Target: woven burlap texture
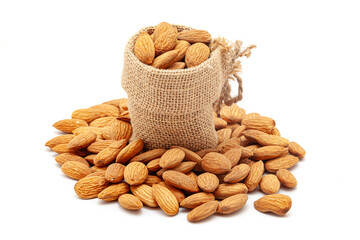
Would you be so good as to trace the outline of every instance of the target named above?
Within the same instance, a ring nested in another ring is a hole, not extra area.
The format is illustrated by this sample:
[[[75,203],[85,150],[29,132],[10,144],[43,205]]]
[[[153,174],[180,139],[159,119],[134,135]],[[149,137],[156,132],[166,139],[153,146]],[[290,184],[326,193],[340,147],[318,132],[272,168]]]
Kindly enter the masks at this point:
[[[151,34],[155,27],[148,27],[142,29],[130,38],[126,46],[124,56],[124,63],[122,75],[122,86],[128,95],[128,105],[133,131],[133,139],[143,139],[146,149],[169,148],[173,146],[181,146],[194,151],[216,147],[218,142],[213,120],[213,105],[218,110],[222,103],[230,104],[242,98],[241,78],[236,74],[241,70],[241,63],[235,59],[241,56],[248,56],[250,51],[246,49],[241,52],[241,41],[230,46],[225,39],[215,39],[211,44],[212,51],[208,60],[198,66],[186,69],[176,70],[166,70],[154,68],[139,61],[133,52],[134,44],[139,33],[146,31]],[[239,84],[238,96],[231,98],[228,80],[232,78],[237,79]],[[192,29],[184,26],[175,25],[179,31]]]

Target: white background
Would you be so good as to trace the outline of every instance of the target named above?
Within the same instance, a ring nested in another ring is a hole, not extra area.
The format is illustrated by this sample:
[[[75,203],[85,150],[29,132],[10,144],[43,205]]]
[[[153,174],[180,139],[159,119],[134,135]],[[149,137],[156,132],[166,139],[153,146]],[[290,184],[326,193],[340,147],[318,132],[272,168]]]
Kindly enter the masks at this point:
[[[360,45],[359,28],[360,16],[357,1],[144,1],[20,1],[0,1],[1,160],[0,239],[141,239],[230,239],[324,239],[330,237],[345,239],[358,239],[359,189],[359,106],[359,67]],[[45,142],[59,133],[51,125],[58,120],[70,117],[73,110],[87,107],[109,100],[126,96],[120,85],[123,51],[128,38],[142,27],[156,24],[162,21],[186,25],[210,31],[213,36],[224,36],[231,40],[239,39],[247,43],[259,46],[250,58],[244,61],[243,73],[244,87],[244,99],[238,104],[249,112],[255,112],[274,118],[283,136],[300,143],[307,151],[307,157],[292,170],[299,182],[295,190],[280,190],[293,198],[293,208],[283,217],[260,213],[253,208],[253,202],[264,194],[258,192],[249,194],[249,201],[243,210],[229,216],[214,216],[198,224],[187,223],[185,210],[174,217],[168,217],[160,210],[146,209],[136,212],[125,211],[116,203],[105,203],[98,200],[80,200],[73,191],[74,181],[64,176],[54,159],[55,155],[44,147]]]

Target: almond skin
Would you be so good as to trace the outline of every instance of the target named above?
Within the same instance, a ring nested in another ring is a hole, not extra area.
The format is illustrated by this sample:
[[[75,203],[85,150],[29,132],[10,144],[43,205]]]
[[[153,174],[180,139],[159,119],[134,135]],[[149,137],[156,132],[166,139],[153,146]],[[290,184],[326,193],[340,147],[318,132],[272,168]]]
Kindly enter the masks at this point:
[[[239,182],[246,178],[250,171],[250,167],[248,165],[244,164],[242,164],[235,166],[224,178],[224,182],[229,183],[234,183]]]
[[[131,194],[124,194],[120,196],[118,200],[119,204],[124,208],[130,210],[138,210],[142,208],[143,207],[143,203],[135,196]]]
[[[134,49],[134,53],[137,58],[142,62],[146,64],[151,64],[153,61],[155,57],[155,50],[154,43],[149,34],[145,32],[144,32],[140,34],[135,42]]]
[[[129,140],[132,134],[132,125],[127,122],[116,120],[116,122],[115,120],[111,126],[110,125],[109,134],[110,140],[114,140],[118,141],[122,139],[124,139],[127,141]]]
[[[261,160],[255,163],[250,167],[250,171],[244,182],[247,187],[249,192],[254,191],[260,182],[264,172],[264,164]]]
[[[169,170],[163,173],[162,177],[166,183],[177,188],[185,190],[191,192],[197,192],[200,190],[199,189],[196,182],[191,178],[180,172]]]
[[[245,119],[242,121],[242,125],[245,125],[247,129],[251,129],[261,131],[267,133],[271,133],[273,129],[275,126],[275,121],[272,119],[268,117],[260,116],[256,117],[254,117]]]
[[[176,148],[172,149],[171,149],[165,152],[160,159],[159,166],[165,169],[167,169],[172,168],[176,166],[181,163],[185,156],[185,152],[180,149]]]
[[[96,119],[89,124],[90,127],[95,127],[102,128],[106,126],[109,126],[111,122],[112,123],[116,118],[117,117],[104,117]]]
[[[103,129],[96,127],[92,127],[86,126],[84,127],[80,127],[75,129],[73,132],[74,135],[77,136],[83,133],[89,132],[93,132],[97,134],[97,139],[103,139],[102,133],[101,130]]]
[[[289,149],[290,154],[291,154],[301,159],[305,157],[306,152],[298,143],[294,142],[290,142],[288,147]]]
[[[81,119],[63,119],[65,120],[61,120],[53,124],[53,128],[54,126],[57,130],[62,131],[68,133],[72,133],[76,128],[88,126],[88,123],[85,121]]]
[[[241,137],[243,135],[243,131],[247,130],[246,129],[246,126],[244,125],[240,125],[242,126],[238,126],[237,129],[236,127],[232,133],[231,137]]]
[[[100,152],[97,155],[94,160],[94,165],[100,167],[109,165],[110,163],[114,161],[116,157],[119,153],[126,145],[127,141],[123,139],[122,140],[114,142],[108,147],[104,149]]]
[[[170,29],[174,28],[173,27],[172,25],[166,22],[162,22],[158,24],[155,28],[153,35],[153,39],[154,41],[162,34]]]
[[[76,193],[79,197],[83,199],[87,199],[96,198],[100,192],[110,185],[109,184],[106,180],[105,177],[97,176],[93,176],[89,177],[86,177],[79,180],[75,185],[74,189]]]
[[[226,129],[222,129],[217,131],[218,139],[218,144],[220,144],[225,141],[231,138],[232,130],[228,128],[224,128]]]
[[[211,37],[210,33],[204,30],[185,30],[181,32],[180,32],[178,36],[179,41],[180,40],[184,40],[190,43],[208,43],[211,41]]]
[[[184,62],[176,62],[172,63],[168,68],[167,66],[167,70],[173,70],[184,69],[186,65],[185,64]]]
[[[288,169],[292,167],[298,163],[299,159],[297,157],[290,155],[286,155],[288,156],[281,157],[274,159],[266,161],[265,166],[265,168],[268,172],[273,173],[277,172],[280,169]]]
[[[184,150],[185,155],[184,160],[192,161],[193,162],[200,163],[202,159],[198,154],[190,150],[183,147],[177,146],[173,146],[170,148],[177,148],[182,150],[183,152]]]
[[[276,175],[272,174],[268,174],[268,175],[263,176],[261,181],[260,182],[259,186],[260,190],[266,194],[274,194],[278,192],[280,188],[280,183]]]
[[[173,49],[174,49],[175,46],[177,42],[177,39],[178,33],[176,28],[172,27],[173,28],[170,28],[158,36],[156,40],[155,39],[154,44],[156,55],[159,55],[167,52]]]
[[[240,123],[246,114],[245,110],[241,108],[238,105],[234,104],[230,105],[232,106],[224,106],[220,111],[220,117],[227,122],[231,124],[232,123]]]
[[[50,140],[46,142],[45,146],[49,147],[50,149],[56,146],[57,145],[62,144],[66,144],[70,142],[74,137],[75,139],[75,135],[71,134],[64,134],[66,135],[61,135],[53,138]]]
[[[227,126],[227,122],[224,120],[220,118],[216,117],[215,116],[214,121],[215,129],[217,130],[225,128]]]
[[[120,111],[118,107],[107,104],[99,104],[97,105],[91,106],[90,109],[95,109],[100,110],[104,115],[105,113],[105,117],[118,117],[120,113]]]
[[[219,185],[219,181],[218,177],[214,174],[210,173],[203,173],[197,177],[197,183],[200,188],[205,192],[213,192]]]
[[[140,184],[142,185],[135,186],[131,186],[130,188],[132,193],[141,201],[146,205],[150,207],[157,207],[158,205],[153,195],[152,189],[153,188],[145,184]]]
[[[119,163],[126,163],[133,157],[142,151],[144,144],[142,140],[140,139],[137,140],[132,142],[120,151],[116,158],[116,162]]]
[[[77,161],[68,161],[64,163],[61,168],[62,172],[68,176],[69,177],[74,179],[79,180],[83,178],[87,175],[91,173],[92,173],[91,169],[86,165]]]
[[[164,149],[154,149],[149,151],[148,151],[138,155],[134,157],[129,161],[132,162],[140,162],[147,163],[152,160],[158,158],[159,158],[167,151]]]
[[[261,147],[254,150],[253,153],[252,159],[257,160],[267,160],[275,158],[280,156],[288,152],[288,149],[284,147],[280,146],[264,146],[266,147]]]
[[[182,173],[186,173],[185,174],[189,172],[194,168],[197,163],[196,162],[186,161],[181,163],[175,167],[170,169],[170,170],[177,171]]]
[[[224,153],[223,155],[229,159],[231,163],[231,167],[233,167],[237,165],[241,158],[242,154],[242,149],[240,148],[235,148],[233,149],[232,149]]]
[[[117,200],[120,196],[129,192],[129,185],[125,183],[117,183],[119,184],[114,184],[106,188],[102,191],[99,193],[98,198],[103,200],[106,201],[113,201]]]
[[[285,195],[281,194],[273,194],[271,195],[267,195],[261,198],[254,202],[254,205],[255,209],[261,212],[271,212],[277,215],[282,216],[286,214],[290,209],[292,205],[292,202],[291,198]]]
[[[188,213],[187,217],[188,221],[193,222],[201,221],[202,220],[214,214],[215,213],[218,206],[218,201],[209,201],[211,202],[207,202],[193,209],[192,211]]]
[[[229,159],[223,155],[218,153],[211,152],[211,153],[206,154],[201,162],[201,165],[204,170],[211,173],[218,174],[223,174],[229,172],[231,169],[231,163]]]
[[[245,194],[249,191],[248,190],[245,184],[241,183],[223,183],[219,185],[219,186],[214,192],[216,199],[224,199],[228,197],[232,196],[236,194],[241,194],[239,193]]]
[[[187,50],[190,46],[190,43],[186,41],[182,40],[178,41],[177,41],[175,46],[174,49],[175,50],[179,50],[179,52],[177,56],[174,60],[174,62],[178,62],[183,60],[185,56]],[[184,66],[185,68],[185,63]],[[182,61],[181,63],[183,63]]]
[[[248,198],[247,194],[236,194],[221,201],[218,206],[217,211],[218,213],[225,214],[229,214],[239,210],[240,209],[245,205],[248,199]]]
[[[243,132],[243,133],[246,138],[259,144],[263,146],[280,146],[284,147],[288,146],[289,142],[288,140],[282,137],[274,135],[267,134],[257,130],[247,130]]]
[[[293,188],[297,186],[297,181],[293,174],[289,171],[285,169],[279,169],[276,173],[277,178],[279,179],[280,183],[286,187],[291,188]]]
[[[90,152],[94,153],[98,153],[102,151],[104,149],[108,147],[113,143],[117,141],[114,140],[98,140],[88,146],[87,149]]]
[[[154,59],[153,63],[150,65],[156,68],[163,69],[164,69],[170,66],[174,61],[174,60],[177,56],[179,52],[179,50],[173,50],[164,53]]]
[[[148,175],[147,179],[145,180],[144,184],[151,186],[154,184],[158,184],[158,183],[162,182],[162,178],[161,180],[159,177],[152,175]]]
[[[76,161],[84,164],[89,167],[89,163],[82,157],[71,153],[64,153],[57,155],[55,158],[56,162],[62,165],[66,162],[69,161]]]
[[[160,160],[160,158],[158,158],[153,160],[152,160],[146,165],[149,171],[150,172],[154,172],[160,170],[161,168],[159,164]]]
[[[166,187],[166,188],[172,192],[172,193],[176,198],[179,204],[182,200],[186,199],[184,194],[181,190],[174,187],[162,181],[162,182],[159,183],[159,185]]]
[[[89,152],[84,149],[76,150],[69,149],[67,146],[67,144],[59,144],[57,145],[51,149],[53,151],[59,154],[65,153],[69,153],[81,156],[85,156],[89,154]]]
[[[144,183],[148,176],[148,170],[145,164],[138,162],[134,162],[129,164],[125,167],[124,174],[124,178],[126,182],[130,185],[139,185],[143,183]]]
[[[185,62],[187,67],[189,68],[194,67],[199,65],[208,59],[210,55],[210,50],[208,46],[203,43],[195,43],[188,48],[185,55]]]
[[[167,188],[163,186],[158,184],[154,184],[152,187],[153,193],[153,195],[157,203],[162,210],[168,215],[172,216],[177,214],[179,210],[179,205],[178,201],[172,192]]]
[[[207,154],[211,152],[216,152],[216,153],[220,152],[218,149],[215,148],[211,149],[207,149],[201,150],[195,153],[201,158],[202,158]]]
[[[85,109],[81,109],[75,110],[72,114],[72,118],[75,119],[80,119],[85,121],[85,122],[89,123],[96,119],[101,117],[105,117],[107,115],[102,112],[103,111],[96,109],[92,109],[89,108]]]
[[[97,138],[97,134],[93,132],[86,132],[78,135],[68,143],[67,147],[70,149],[76,150],[88,147],[90,144],[94,142]]]
[[[124,178],[124,174],[125,166],[119,163],[113,163],[108,166],[106,170],[105,175],[106,180],[112,183],[117,183],[121,182]]]
[[[181,200],[180,206],[191,209],[201,205],[204,203],[215,200],[215,196],[211,193],[200,192],[200,193],[193,194],[189,196],[182,201]]]

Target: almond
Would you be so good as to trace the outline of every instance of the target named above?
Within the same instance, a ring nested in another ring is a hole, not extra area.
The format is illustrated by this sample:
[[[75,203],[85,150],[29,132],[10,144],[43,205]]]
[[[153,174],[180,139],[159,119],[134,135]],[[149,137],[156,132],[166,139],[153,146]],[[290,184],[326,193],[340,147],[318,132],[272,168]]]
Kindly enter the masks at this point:
[[[116,162],[121,163],[126,163],[133,157],[142,151],[144,144],[142,140],[140,139],[137,140],[132,142],[120,151],[116,158]]]
[[[289,149],[290,154],[291,154],[301,159],[305,157],[306,152],[298,143],[294,142],[290,142],[288,147]]]
[[[211,41],[211,37],[210,33],[204,30],[184,30],[178,34],[178,39],[180,40],[184,40],[190,43],[208,43]]]
[[[176,28],[172,27],[173,28],[170,28],[158,36],[154,42],[154,44],[156,55],[159,55],[167,52],[173,49],[174,49],[175,46],[177,42],[177,39],[178,33]]]
[[[120,113],[120,111],[118,107],[112,105],[106,104],[98,104],[93,106],[89,108],[92,109],[96,109],[102,112],[105,116],[106,117],[118,117]]]
[[[106,170],[105,175],[106,180],[112,183],[117,183],[122,182],[122,181],[124,178],[124,172],[125,166],[119,163],[113,163],[108,166]]]
[[[226,127],[226,128],[231,130],[232,132],[237,128],[241,126],[240,124],[236,123],[230,123],[232,124],[228,124]]]
[[[266,147],[261,147],[254,150],[253,153],[252,159],[257,160],[267,160],[275,158],[280,156],[288,152],[287,148],[280,146],[264,146]]]
[[[87,199],[96,198],[100,192],[110,185],[109,184],[106,180],[105,177],[97,176],[93,176],[91,177],[86,177],[82,179],[79,180],[75,185],[74,189],[76,193],[79,197],[83,199]]]
[[[193,222],[201,221],[202,220],[214,214],[215,213],[218,206],[218,201],[212,201],[205,203],[195,208],[191,211],[188,213],[187,217],[188,221]]]
[[[254,191],[261,180],[262,177],[264,172],[264,164],[261,160],[255,163],[250,167],[250,171],[244,182],[247,187],[249,192],[250,192]]]
[[[174,61],[174,60],[177,56],[179,52],[179,50],[173,50],[162,54],[154,59],[153,63],[150,65],[156,68],[163,69],[164,69],[170,66]]]
[[[130,210],[138,210],[142,208],[143,206],[143,204],[138,198],[131,194],[124,194],[120,196],[118,200],[119,204],[124,208]]]
[[[243,120],[253,118],[262,116],[258,113],[248,113],[250,114],[246,114],[243,119]]]
[[[167,70],[171,70],[184,69],[186,65],[185,64],[184,62],[176,62],[172,63],[168,68],[167,66]]]
[[[215,148],[213,149],[207,149],[201,150],[195,153],[201,158],[202,158],[207,154],[211,152],[217,152],[218,154],[219,150]]]
[[[104,117],[107,115],[102,112],[103,111],[96,109],[92,109],[89,108],[85,109],[81,109],[75,110],[72,114],[72,119],[80,119],[85,121],[85,122],[89,123],[98,118]]]
[[[220,111],[220,117],[224,120],[229,123],[240,123],[246,114],[245,110],[241,108],[238,105],[234,104],[230,105],[232,106],[223,106],[221,110]]]
[[[243,131],[247,130],[246,129],[246,126],[244,125],[240,125],[242,126],[238,126],[237,129],[236,127],[232,133],[231,137],[241,137],[243,135]]]
[[[248,190],[245,184],[241,183],[223,183],[218,186],[218,187],[214,192],[215,198],[218,199],[224,199],[231,196],[242,193],[242,194],[246,194],[248,191]]]
[[[119,153],[126,145],[127,141],[123,139],[122,140],[114,142],[108,147],[104,149],[98,153],[94,160],[94,165],[97,166],[104,166],[108,165],[116,159],[116,157]]]
[[[160,182],[159,185],[166,187],[166,188],[172,192],[172,193],[176,198],[179,204],[182,200],[186,199],[184,194],[181,190],[174,187],[164,182]]]
[[[271,212],[281,216],[285,215],[290,209],[291,208],[292,202],[291,198],[285,195],[281,194],[274,194],[270,195],[267,195],[261,198],[254,202],[254,205],[255,209],[261,212]]]
[[[153,40],[155,41],[160,35],[169,30],[173,28],[174,27],[170,24],[166,22],[161,22],[163,23],[159,23],[155,28],[153,35]]]
[[[159,166],[160,158],[158,158],[153,160],[152,160],[146,165],[149,171],[150,172],[154,172],[159,170],[160,168],[161,170],[160,164]]]
[[[167,169],[172,168],[176,166],[181,163],[185,156],[185,152],[180,149],[176,148],[174,148],[167,151],[161,156],[159,164],[161,168]]]
[[[102,128],[101,128],[100,132],[101,130],[101,135],[103,139],[108,140],[110,140],[110,137],[111,125],[107,126],[106,126]],[[113,123],[112,121],[111,124]]]
[[[153,188],[145,184],[140,184],[142,185],[135,186],[131,186],[130,188],[132,193],[144,204],[150,207],[157,207],[158,205],[153,195],[152,189]]]
[[[146,64],[151,64],[153,61],[155,57],[155,50],[154,43],[149,34],[145,32],[143,32],[138,36],[134,46],[134,53],[137,58],[142,62]]]
[[[224,182],[229,183],[236,183],[241,181],[246,178],[250,171],[250,167],[248,165],[244,164],[240,164],[232,168],[232,169],[224,178]]]
[[[177,41],[175,46],[174,49],[175,50],[179,50],[179,52],[177,56],[174,60],[174,62],[178,62],[183,60],[185,56],[187,50],[190,46],[189,42],[182,40],[178,41]],[[184,66],[185,68],[185,63]],[[182,61],[181,63],[183,63]]]
[[[245,205],[248,199],[248,198],[247,194],[236,194],[225,199],[220,202],[217,209],[217,212],[223,214],[229,214],[239,210],[240,209]]]
[[[270,160],[268,160],[265,164],[265,169],[269,172],[274,173],[280,169],[288,169],[292,167],[298,163],[299,159],[299,158],[296,157],[291,155],[287,155],[287,156],[277,158]]]
[[[173,146],[170,148],[177,148],[182,150],[185,154],[184,160],[192,161],[193,162],[200,163],[202,159],[198,154],[190,150],[183,147],[177,146]]]
[[[119,115],[118,120],[119,120],[127,122],[130,122],[131,121],[129,111],[124,111]]]
[[[158,158],[159,158],[167,151],[164,149],[154,149],[149,151],[148,151],[138,155],[134,157],[129,161],[132,162],[140,162],[147,163],[152,160]]]
[[[275,127],[274,127],[271,133],[272,135],[281,136],[280,131]]]
[[[123,98],[121,99],[120,99],[119,103],[118,107],[119,105],[120,113],[122,113],[124,111],[128,111],[128,105],[127,101],[128,102],[127,98]]]
[[[185,62],[187,67],[189,68],[194,67],[199,65],[208,59],[210,55],[210,50],[208,46],[203,43],[195,43],[188,48],[185,55]]]
[[[100,171],[98,172],[92,172],[92,173],[87,175],[85,178],[94,176],[98,176],[105,177],[105,171]]]
[[[59,144],[57,145],[51,149],[53,151],[59,154],[66,153],[70,153],[81,156],[85,156],[89,154],[86,150],[82,149],[78,150],[73,150],[68,148],[67,145],[68,144]]]
[[[197,183],[200,188],[205,192],[213,192],[219,185],[219,181],[218,177],[214,174],[210,173],[203,173],[197,177]]]
[[[134,162],[129,164],[125,167],[124,174],[124,178],[126,182],[130,185],[139,185],[143,183],[147,179],[148,175],[148,170],[144,164],[140,162]]]
[[[132,125],[127,122],[117,120],[113,122],[113,123],[110,127],[109,133],[110,135],[110,140],[119,140],[124,139],[127,141],[129,140],[132,134]]]
[[[201,165],[204,170],[211,173],[218,174],[223,174],[229,172],[231,169],[231,163],[229,159],[223,155],[218,153],[211,152],[211,153],[206,154],[201,162]]]
[[[161,180],[159,177],[152,175],[148,175],[147,179],[145,180],[144,184],[151,186],[154,184],[158,184],[158,183],[162,182],[162,178]]]
[[[187,208],[194,208],[203,204],[204,203],[215,200],[215,198],[213,194],[211,193],[202,192],[194,194],[193,194],[181,201],[180,206]]]
[[[87,122],[81,119],[66,119],[58,121],[57,122],[53,124],[53,128],[54,127],[60,131],[62,131],[68,133],[72,133],[76,128],[88,126]]]
[[[61,168],[62,172],[68,176],[69,177],[78,180],[84,177],[92,172],[90,168],[84,164],[77,161],[68,161],[64,163]]]
[[[231,149],[223,154],[223,155],[229,159],[231,163],[231,167],[235,167],[233,166],[237,165],[241,158],[242,154],[242,149],[240,148],[233,148],[235,149]]]
[[[289,142],[288,140],[282,137],[274,135],[267,134],[263,132],[256,130],[247,130],[243,132],[244,136],[249,139],[258,143],[263,146],[281,146],[285,147],[288,146]]]
[[[77,136],[83,133],[89,132],[93,132],[97,134],[97,139],[101,139],[103,138],[102,136],[102,132],[101,130],[103,129],[96,127],[91,127],[87,126],[85,127],[80,127],[74,130],[73,133],[76,137]]]
[[[231,138],[227,140],[226,140],[217,146],[216,149],[222,153],[224,153],[231,149],[241,147],[240,144],[240,138],[233,137],[235,138]]]
[[[106,171],[108,166],[100,167],[96,166],[92,166],[91,169],[93,172],[103,172],[105,174]]]
[[[260,190],[266,194],[274,194],[278,192],[280,188],[280,183],[277,177],[273,174],[270,174],[263,176],[262,179],[259,184]]]
[[[76,150],[88,147],[90,144],[94,142],[97,138],[97,134],[93,132],[85,132],[83,133],[78,135],[68,143],[67,147],[70,149]]]
[[[121,99],[112,99],[114,100],[107,101],[102,104],[107,104],[112,105],[118,107]]]
[[[216,130],[225,128],[227,126],[227,122],[224,120],[220,118],[216,117],[215,119],[214,117],[214,122],[215,128]]]
[[[297,181],[293,174],[289,171],[285,169],[279,169],[276,173],[277,178],[279,179],[280,183],[286,187],[291,188],[293,188],[297,186]]]
[[[179,209],[179,205],[178,201],[172,192],[167,188],[163,186],[158,184],[154,184],[152,187],[153,193],[153,195],[157,203],[162,210],[167,214],[171,216],[175,215],[178,213]]]
[[[227,128],[223,129],[217,131],[218,139],[218,144],[220,144],[225,141],[229,139],[230,139],[232,132],[232,130]]]
[[[197,184],[197,175],[193,172],[191,171],[185,174],[185,175],[189,177],[195,181]]]
[[[103,117],[101,118],[96,119],[89,124],[90,127],[93,127],[102,128],[106,126],[109,126],[111,122],[112,124],[112,122],[117,119],[114,117]]]
[[[46,142],[45,146],[49,147],[50,149],[56,146],[57,145],[62,144],[66,144],[70,142],[75,136],[76,135],[70,134],[64,134],[66,135],[61,135],[53,138],[50,140]]]
[[[98,198],[103,200],[106,201],[113,201],[117,200],[120,196],[129,192],[129,185],[125,183],[117,183],[119,184],[114,184],[106,188],[102,191],[99,193]]]
[[[189,172],[194,168],[197,163],[196,162],[186,161],[187,162],[183,162],[179,164],[175,167],[170,169],[171,170],[180,172],[185,174]]]
[[[167,170],[169,171],[165,171],[162,176],[165,182],[170,185],[175,187],[181,189],[191,192],[197,192],[200,190],[199,189],[195,181],[191,178],[180,172],[175,171],[171,170]]]
[[[83,164],[89,167],[89,163],[82,157],[71,153],[64,153],[60,154],[55,157],[55,161],[61,165],[68,161],[75,161]]]
[[[108,147],[115,142],[117,142],[114,140],[98,140],[88,146],[87,149],[90,152],[94,153],[98,153],[102,151],[103,150]]]
[[[242,121],[242,125],[245,125],[247,129],[251,129],[261,131],[267,133],[273,132],[272,131],[275,126],[275,121],[272,119],[268,117],[260,116],[256,117],[254,117],[245,119]]]

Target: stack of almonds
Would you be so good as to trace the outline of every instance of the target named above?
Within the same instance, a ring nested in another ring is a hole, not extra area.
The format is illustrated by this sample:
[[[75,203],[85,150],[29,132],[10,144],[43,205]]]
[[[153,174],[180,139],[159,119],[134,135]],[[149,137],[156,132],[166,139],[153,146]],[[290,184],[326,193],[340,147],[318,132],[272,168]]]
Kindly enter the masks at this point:
[[[177,28],[164,21],[156,26],[154,31],[151,35],[147,32],[144,32],[139,35],[135,43],[134,49],[134,53],[139,60],[144,63],[160,69],[167,69],[171,70],[189,68],[197,66],[209,58],[210,54],[210,49],[208,45],[211,40],[211,36],[207,31],[201,30],[186,30],[179,32]]]
[[[177,215],[180,206],[191,210],[188,214],[188,220],[192,222],[204,219],[215,213],[222,214],[229,214],[242,208],[248,200],[247,193],[259,189],[266,195],[254,202],[254,207],[261,212],[270,212],[280,215],[286,214],[291,207],[292,202],[289,196],[277,193],[280,187],[293,188],[298,182],[289,169],[298,163],[299,159],[304,158],[305,152],[301,146],[282,137],[273,119],[254,113],[247,113],[236,105],[222,107],[220,117],[214,113],[214,121],[219,141],[216,149],[206,149],[196,152],[177,146],[167,149],[143,150],[144,144],[141,139],[131,139],[132,131],[126,99],[117,99],[87,108],[74,111],[71,119],[61,120],[52,125],[57,129],[66,133],[50,140],[45,144],[58,154],[54,159],[59,163],[64,174],[78,181],[74,188],[77,195],[83,199],[99,198],[105,201],[118,201],[123,208],[137,210],[145,205],[149,207],[160,207],[167,215]]]

